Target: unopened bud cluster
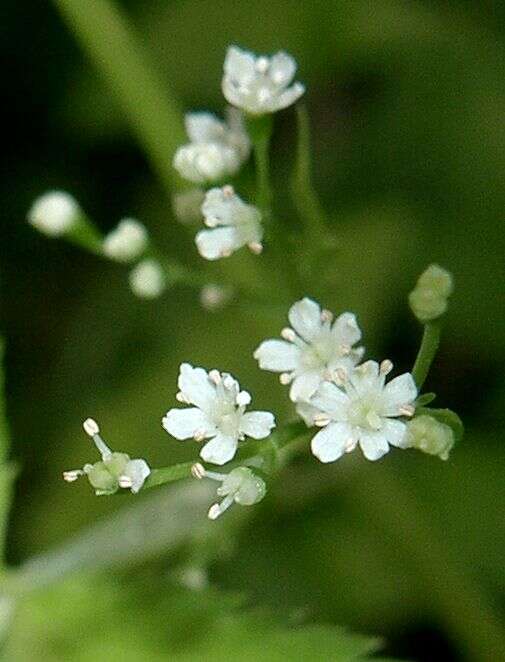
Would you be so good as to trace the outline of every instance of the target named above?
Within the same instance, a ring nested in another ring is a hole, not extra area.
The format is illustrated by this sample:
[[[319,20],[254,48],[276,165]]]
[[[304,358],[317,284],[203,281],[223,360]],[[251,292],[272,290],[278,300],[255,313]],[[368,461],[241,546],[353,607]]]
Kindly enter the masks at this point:
[[[447,460],[451,450],[455,442],[453,430],[447,425],[428,415],[421,415],[416,417],[407,424],[407,430],[405,438],[405,448],[415,448],[428,454],[437,456],[443,460]]]
[[[441,267],[435,264],[431,264],[418,279],[416,286],[409,296],[409,301],[411,309],[420,322],[425,323],[435,320],[446,312],[448,304],[448,299],[452,292],[453,288],[453,280],[451,274]]]

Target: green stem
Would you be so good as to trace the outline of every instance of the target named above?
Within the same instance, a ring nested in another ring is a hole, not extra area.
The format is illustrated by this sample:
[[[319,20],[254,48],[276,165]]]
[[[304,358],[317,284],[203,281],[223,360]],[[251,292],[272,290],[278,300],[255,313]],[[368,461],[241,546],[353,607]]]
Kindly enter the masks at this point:
[[[0,570],[5,567],[5,555],[6,539],[8,523],[13,494],[13,485],[17,473],[17,469],[15,465],[8,462],[10,447],[10,432],[6,412],[5,379],[4,361],[5,347],[4,339],[0,338]]]
[[[270,182],[270,170],[269,151],[271,138],[273,127],[273,119],[271,115],[264,115],[259,117],[249,117],[247,120],[247,125],[253,146],[255,159],[257,182],[257,193],[258,205],[263,215],[263,222],[266,224],[272,220],[272,192]]]
[[[296,108],[298,137],[296,164],[292,181],[292,190],[295,203],[306,230],[310,235],[310,243],[316,243],[321,244],[321,239],[327,232],[327,222],[325,214],[321,206],[314,188],[312,178],[310,128],[309,117],[306,107],[302,104],[298,104]]]
[[[425,323],[421,344],[412,372],[413,377],[419,390],[421,389],[427,376],[439,346],[441,330],[441,325],[439,321]]]
[[[156,73],[151,59],[129,23],[126,17],[112,0],[53,0],[91,60],[115,95],[123,112],[128,119],[139,142],[167,190],[171,192],[178,179],[172,167],[172,158],[176,149],[185,139],[181,112],[175,100],[168,94],[162,81]]]

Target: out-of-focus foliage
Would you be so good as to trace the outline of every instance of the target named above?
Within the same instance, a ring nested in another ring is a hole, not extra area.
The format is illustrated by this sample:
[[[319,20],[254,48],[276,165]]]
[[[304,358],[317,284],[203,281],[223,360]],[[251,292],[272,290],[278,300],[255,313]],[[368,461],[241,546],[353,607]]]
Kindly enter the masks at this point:
[[[435,406],[457,409],[467,425],[467,435],[446,463],[414,451],[394,452],[374,466],[349,456],[329,468],[304,457],[282,475],[241,535],[223,536],[209,573],[217,587],[245,593],[261,609],[301,614],[303,622],[329,625],[297,629],[293,636],[271,625],[268,646],[330,644],[342,636],[335,625],[383,635],[391,642],[388,652],[418,660],[463,659],[464,644],[452,638],[452,625],[476,586],[484,604],[503,617],[505,579],[502,560],[505,535],[501,491],[505,460],[502,423],[505,401],[503,312],[505,173],[504,9],[502,3],[337,0],[302,3],[293,0],[181,1],[131,0],[122,4],[154,53],[157,66],[184,106],[221,110],[220,77],[225,48],[231,42],[259,51],[289,50],[298,60],[312,122],[316,183],[331,219],[338,247],[320,263],[321,291],[298,293],[321,297],[329,309],[357,311],[370,357],[390,356],[399,371],[411,368],[420,334],[408,311],[407,296],[427,263],[438,262],[454,274],[455,284],[441,350],[426,388],[438,391]],[[50,187],[69,188],[103,229],[109,229],[125,214],[139,217],[171,254],[196,264],[198,259],[192,243],[173,219],[169,204],[131,136],[127,122],[103,82],[81,54],[55,11],[48,4],[7,1],[2,40],[12,64],[5,87],[13,93],[4,153],[8,169],[0,184],[4,213],[1,248],[2,322],[8,342],[8,402],[17,456],[22,463],[9,542],[10,561],[18,563],[63,541],[69,534],[127,504],[129,498],[97,499],[85,484],[64,485],[60,471],[86,463],[91,449],[79,423],[90,414],[99,420],[109,443],[156,466],[195,457],[195,445],[171,441],[160,427],[161,416],[173,405],[178,365],[183,360],[231,371],[254,396],[255,406],[271,409],[286,421],[292,410],[274,376],[258,371],[251,352],[263,338],[276,335],[285,322],[286,308],[268,307],[254,312],[236,303],[212,315],[198,308],[198,294],[181,288],[154,303],[139,302],[128,292],[124,270],[35,235],[23,220],[34,195]],[[264,623],[265,614],[235,613],[233,600],[222,593],[189,594],[164,582],[130,580],[109,570],[108,579],[82,577],[40,592],[21,605],[11,645],[12,660],[166,659],[166,651],[175,641],[183,661],[190,645],[202,646],[209,617],[216,629],[206,659],[228,659],[220,646],[243,646],[242,655],[261,654],[244,631]],[[276,117],[274,168],[277,214],[288,223],[297,223],[285,194],[294,141],[294,114],[290,110]],[[432,593],[429,581],[444,582],[455,558],[464,588],[452,596],[453,613]],[[163,575],[175,557],[170,539],[162,540],[150,557],[128,560]],[[388,489],[392,473],[402,492]],[[205,542],[195,547],[204,557],[208,549]],[[247,190],[252,174],[248,170],[242,179]],[[240,255],[229,259],[241,269]]]

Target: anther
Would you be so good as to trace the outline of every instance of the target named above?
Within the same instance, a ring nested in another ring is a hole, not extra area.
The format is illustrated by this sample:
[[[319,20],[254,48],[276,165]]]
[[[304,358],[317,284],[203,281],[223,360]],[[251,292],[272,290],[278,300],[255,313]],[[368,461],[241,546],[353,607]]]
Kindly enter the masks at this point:
[[[316,414],[313,419],[314,420],[314,424],[319,427],[324,427],[328,425],[330,423],[331,419],[328,415],[319,413],[321,414]]]
[[[380,367],[380,372],[382,375],[386,375],[390,373],[391,372],[393,368],[393,364],[390,360],[386,359],[381,362]]]
[[[252,253],[257,254],[261,254],[263,250],[263,245],[259,242],[249,242],[248,247]]]
[[[191,468],[191,473],[193,477],[200,480],[204,478],[206,474],[206,470],[205,469],[201,463],[195,463]]]
[[[286,373],[281,373],[279,377],[280,382],[282,385],[286,385],[290,384],[293,378],[293,373],[288,373],[284,372]]]
[[[413,405],[408,404],[401,406],[399,409],[399,413],[404,416],[408,417],[412,417],[413,416],[415,412],[415,408]]]
[[[99,434],[100,430],[98,425],[95,420],[91,418],[87,418],[83,423],[83,426],[84,430],[88,436],[93,437],[98,434]]]
[[[233,186],[229,185],[226,185],[222,187],[222,191],[223,195],[225,198],[232,198],[235,192]]]
[[[321,320],[324,322],[331,322],[333,319],[333,313],[327,309],[323,309],[321,313]]]
[[[281,337],[290,342],[294,342],[296,338],[296,334],[294,330],[290,327],[286,327],[282,329],[281,333]]]
[[[218,370],[214,369],[209,372],[209,379],[216,385],[220,384],[221,382],[221,375]]]
[[[194,433],[193,437],[195,441],[200,442],[204,440],[206,436],[206,433],[204,429],[197,429]]]

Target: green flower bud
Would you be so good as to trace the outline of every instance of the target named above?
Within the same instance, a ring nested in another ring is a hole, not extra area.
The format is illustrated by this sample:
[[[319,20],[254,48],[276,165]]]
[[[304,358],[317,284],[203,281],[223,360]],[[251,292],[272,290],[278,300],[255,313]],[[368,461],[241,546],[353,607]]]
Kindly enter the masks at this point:
[[[109,495],[113,494],[118,490],[119,486],[117,477],[112,474],[104,461],[100,461],[92,465],[86,465],[84,471],[87,476],[90,483],[95,490],[97,495]]]
[[[423,324],[436,319],[446,312],[448,304],[448,298],[452,292],[453,288],[453,280],[451,274],[436,264],[431,264],[418,279],[416,286],[409,296],[409,303],[414,314]]]
[[[254,505],[264,498],[266,491],[266,487],[265,482],[248,468],[244,467],[240,467],[231,471],[226,477],[222,484],[217,491],[218,495],[225,496],[233,493],[235,502],[241,505]]]
[[[447,460],[450,452],[455,442],[453,430],[447,425],[438,421],[430,415],[422,415],[414,418],[407,425],[407,429],[405,443],[407,448],[415,448],[429,454],[438,456],[441,460]]]

